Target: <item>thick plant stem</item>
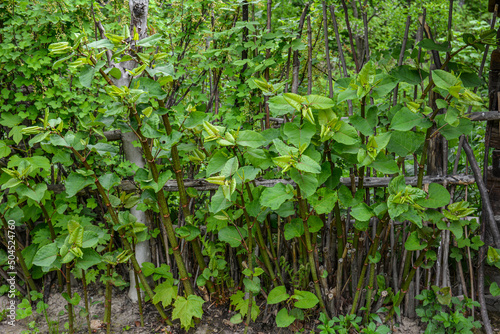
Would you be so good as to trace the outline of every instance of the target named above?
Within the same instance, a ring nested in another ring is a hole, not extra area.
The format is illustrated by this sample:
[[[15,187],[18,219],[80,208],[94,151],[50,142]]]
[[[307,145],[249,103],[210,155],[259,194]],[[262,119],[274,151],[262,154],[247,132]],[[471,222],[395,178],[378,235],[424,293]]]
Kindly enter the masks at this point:
[[[323,23],[325,46],[325,58],[327,65],[328,76],[329,92],[329,97],[333,99],[333,89],[332,70],[332,66],[330,60],[330,55],[328,39],[328,27],[327,8],[326,1],[322,1],[323,19]]]
[[[486,303],[484,295],[484,262],[486,250],[486,246],[484,244],[479,251],[479,261],[480,261],[478,273],[478,300],[480,304],[480,311],[483,322],[484,328],[487,334],[493,334],[493,332],[486,307]],[[481,229],[481,239],[484,240],[485,232],[485,225],[483,222]]]
[[[177,147],[177,145],[172,145],[171,149],[172,163],[172,167],[174,171],[179,192],[179,196],[181,205],[185,219],[191,223],[193,222],[193,217],[189,209],[189,203],[184,183],[183,169],[181,165],[180,159]],[[201,273],[206,267],[206,266],[200,245],[198,238],[196,238],[190,242],[191,244]],[[163,115],[162,118],[167,134],[170,135],[172,133],[172,129],[168,115]],[[210,293],[214,293],[215,291],[214,286],[212,281],[208,280],[206,285]],[[164,106],[164,102],[160,100],[160,106]]]
[[[370,266],[369,281],[367,288],[366,299],[366,307],[364,319],[364,323],[367,324],[369,315],[371,312],[372,296],[374,288],[374,281],[375,277],[376,263],[371,262]],[[377,251],[375,249],[375,255]]]
[[[262,252],[264,263],[274,284],[275,284],[276,280],[276,276],[274,273],[274,268],[273,268],[266,250],[264,246],[262,245],[263,241],[263,238],[261,233],[256,233],[257,235],[257,243]],[[250,217],[245,207],[242,205],[243,209],[243,213],[247,222],[251,222],[252,224],[252,228],[255,227],[259,226],[259,223],[255,218],[253,219]],[[242,201],[244,200],[242,195]],[[256,230],[258,230],[257,227]],[[252,240],[253,242],[253,237]],[[260,241],[258,240],[261,239]]]
[[[105,299],[104,322],[106,325],[107,334],[111,334],[111,315],[112,311],[111,307],[112,299],[112,275],[114,268],[108,263],[106,267],[106,271],[108,279],[106,280]],[[107,250],[110,254],[113,249],[114,230],[113,230],[109,241]]]
[[[248,219],[246,219],[247,223],[248,234],[247,243],[247,254],[248,268],[251,273],[248,279],[251,280],[253,279],[253,263],[252,259],[253,247],[253,240],[252,231],[253,225],[258,224],[256,221],[252,222]],[[253,292],[247,289],[248,297],[249,295],[248,305],[247,318],[245,324],[244,334],[246,334],[251,321],[251,313],[253,302]],[[242,207],[244,203],[244,199],[242,194],[241,196],[242,202]]]
[[[384,219],[378,224],[375,238],[371,246],[363,264],[363,267],[360,274],[357,286],[355,295],[350,313],[351,314],[356,313],[357,308],[366,273],[369,262],[369,255],[374,256],[377,250],[381,232],[386,226],[387,221]]]
[[[180,251],[180,246],[177,240],[170,215],[170,211],[168,207],[162,186],[157,193],[158,203],[160,211],[160,217],[165,227],[169,241],[171,247],[178,267],[180,279],[187,295],[192,295],[194,292],[185,264]],[[131,114],[136,120],[139,126],[136,132],[144,152],[145,156],[155,182],[158,182],[159,173],[147,139],[143,135],[140,129],[141,120],[134,105],[131,109]]]
[[[112,268],[110,264],[108,264],[107,267],[107,271],[108,281],[106,282],[105,299],[105,304],[104,323],[106,323],[106,328],[107,334],[111,334],[111,315],[112,309],[111,311],[112,295],[112,286],[111,282],[112,274]]]
[[[318,277],[315,263],[311,238],[311,234],[308,227],[307,216],[307,205],[306,201],[302,198],[301,193],[299,188],[297,188],[297,196],[299,201],[299,205],[300,215],[303,221],[304,228],[305,234],[304,232],[305,243],[307,254],[308,259],[310,266],[311,274],[315,288],[315,291],[319,301],[320,308],[328,317],[328,313],[325,306],[322,296]]]
[[[279,268],[278,259],[275,257],[273,257],[266,245],[263,236],[261,227],[258,221],[255,219],[253,226],[255,227],[257,238],[257,242],[258,246],[262,249],[262,256],[265,264],[269,271],[273,283],[276,282],[276,276],[274,272],[274,269],[271,264],[270,257],[274,260],[276,268]],[[253,196],[250,187],[246,182],[245,187],[250,200],[253,201]],[[278,269],[277,272],[277,276],[281,279],[281,275]]]
[[[136,284],[136,287],[138,299],[138,304],[140,316],[140,319],[141,327],[144,327],[144,319],[143,312],[142,297],[140,293],[140,291],[139,284]],[[134,269],[134,274],[136,282],[138,282],[138,276],[136,271]]]
[[[86,320],[87,324],[88,334],[92,334],[91,324],[90,323],[90,310],[88,300],[88,296],[87,285],[86,281],[85,270],[82,269],[82,283],[84,294],[84,299],[86,314]]]
[[[385,320],[387,322],[391,318],[395,311],[395,308],[399,306],[403,300],[407,292],[411,282],[412,281],[417,269],[422,263],[424,259],[427,252],[428,248],[427,248],[422,251],[412,267],[411,271],[410,271],[402,284],[399,297],[389,312]],[[436,230],[431,237],[431,241],[427,244],[432,245],[437,236],[440,232],[440,230]]]
[[[49,228],[52,243],[53,242],[55,242],[56,234],[55,236],[55,231],[50,217],[45,207],[42,203],[37,203],[39,204]],[[59,291],[61,292],[63,288],[63,277],[60,271],[57,271],[57,275],[59,286]],[[31,186],[29,187],[32,191],[33,190]]]
[[[14,238],[15,246],[15,252],[25,278],[29,286],[32,291],[38,291],[38,290],[29,270],[27,266],[21,251],[20,248],[22,244],[16,237]],[[15,231],[11,230],[7,221],[3,215],[1,215],[1,219],[5,230],[7,235],[11,235],[12,232],[15,235]],[[6,240],[8,246],[10,238]]]
[[[463,143],[463,147],[468,159],[474,174],[475,179],[479,190],[485,211],[485,219],[489,226],[493,235],[493,238],[496,248],[500,248],[500,233],[497,225],[495,219],[489,196],[488,191],[481,175],[479,167],[475,158],[472,150],[466,138]]]
[[[72,334],[74,333],[74,320],[73,307],[72,303],[68,301],[68,313],[69,333]],[[69,265],[66,265],[66,287],[69,300],[70,299],[72,299],[71,284],[71,270]]]
[[[117,214],[111,205],[109,198],[106,191],[99,181],[97,176],[94,171],[93,176],[99,193],[101,196],[105,206],[106,206],[109,213],[114,224],[119,225],[120,223]],[[153,300],[154,294],[145,277],[137,260],[134,255],[131,258],[134,269],[138,274],[140,281],[144,288],[146,293],[151,300]],[[68,147],[73,153],[82,163],[85,168],[90,171],[93,171],[92,167],[88,163],[85,158],[78,151],[71,147]],[[172,325],[172,323],[165,313],[162,307],[158,304],[154,304],[157,310],[162,318],[168,325]],[[123,236],[122,243],[125,249],[132,252],[132,249],[130,244],[125,236]]]

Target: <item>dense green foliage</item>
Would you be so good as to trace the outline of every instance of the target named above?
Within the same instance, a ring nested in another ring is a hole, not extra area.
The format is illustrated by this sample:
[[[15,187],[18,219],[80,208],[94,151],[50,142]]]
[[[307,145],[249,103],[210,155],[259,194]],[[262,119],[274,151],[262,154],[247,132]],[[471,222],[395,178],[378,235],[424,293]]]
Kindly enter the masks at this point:
[[[427,156],[433,154],[428,143],[436,138],[447,143],[451,162],[461,135],[483,134],[466,116],[471,110],[484,110],[485,82],[478,72],[486,45],[494,44],[495,34],[484,17],[466,5],[455,8],[453,29],[448,31],[448,1],[377,1],[324,3],[295,1],[272,4],[272,17],[264,1],[199,1],[149,2],[148,38],[129,31],[128,4],[122,1],[100,2],[39,0],[0,2],[0,75],[2,104],[0,142],[0,217],[4,229],[0,261],[8,272],[14,255],[25,298],[16,311],[18,318],[30,317],[36,304],[38,314],[46,314],[46,305],[40,294],[43,278],[56,272],[62,289],[64,275],[71,333],[77,308],[89,320],[86,284],[105,284],[108,292],[128,285],[127,267],[132,267],[148,302],[153,303],[167,323],[178,318],[186,330],[203,316],[203,304],[209,299],[219,304],[230,302],[234,323],[257,321],[264,301],[276,311],[276,326],[281,327],[319,317],[321,333],[388,333],[393,313],[413,315],[402,303],[409,292],[425,302],[417,313],[431,330],[467,330],[478,326],[463,315],[476,303],[451,299],[450,288],[470,289],[455,271],[473,274],[472,260],[483,243],[478,233],[479,221],[475,221],[477,197],[468,202],[466,186],[425,182]],[[105,138],[110,129],[136,133],[147,166],[141,168],[124,160],[121,145]],[[137,242],[156,239],[154,261],[139,264],[134,256]],[[417,36],[423,6],[435,40]],[[154,217],[154,226],[141,224],[129,210],[134,207]],[[84,297],[73,291],[68,276],[75,276],[84,288]],[[402,50],[407,16],[412,17],[406,47]],[[114,85],[125,74],[132,78],[129,87]],[[386,185],[370,186],[370,179],[387,176]],[[433,69],[433,51],[441,56],[442,69]],[[115,65],[128,60],[134,65],[123,73]],[[190,187],[184,179],[200,179],[201,187]],[[499,264],[496,251],[491,249],[490,262]],[[450,274],[439,265],[448,259]],[[96,22],[102,22],[105,29],[102,37]],[[134,190],[124,187],[124,181],[132,181]],[[459,173],[465,163],[459,155]],[[412,185],[404,176],[416,176]],[[58,325],[47,319],[52,331]],[[350,22],[344,19],[345,4]],[[445,244],[450,253],[440,253]],[[452,174],[452,163],[444,170]]]

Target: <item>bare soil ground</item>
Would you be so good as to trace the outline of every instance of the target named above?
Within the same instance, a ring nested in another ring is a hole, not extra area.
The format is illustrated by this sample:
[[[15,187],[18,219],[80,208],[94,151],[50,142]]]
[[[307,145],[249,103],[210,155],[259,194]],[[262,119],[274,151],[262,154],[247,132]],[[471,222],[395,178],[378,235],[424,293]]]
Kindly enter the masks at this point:
[[[173,327],[163,324],[155,308],[150,304],[145,304],[144,317],[145,327],[140,327],[140,318],[138,305],[131,302],[125,291],[115,290],[112,300],[112,333],[125,333],[144,334],[148,333],[169,334],[183,334],[187,332],[180,328],[180,324],[175,322]],[[235,313],[229,310],[229,305],[218,305],[205,303],[203,318],[196,328],[190,330],[187,334],[241,334],[244,330],[244,324],[233,325],[229,320]],[[275,315],[278,309],[262,306],[262,311],[256,322],[251,323],[248,334],[264,334],[271,333],[276,334],[313,333],[319,323],[315,320],[296,322],[286,329],[275,327]],[[104,313],[104,291],[101,287],[89,292],[89,303],[93,304],[90,308],[91,329],[92,333],[101,334],[106,333],[105,325],[102,321]],[[15,326],[9,326],[5,321],[0,323],[0,334],[19,334],[30,329],[28,324],[34,320],[39,332],[34,331],[30,333],[50,333],[45,317],[36,313],[34,306],[33,315],[27,318],[16,322]],[[49,319],[57,321],[59,325],[59,333],[67,332],[63,325],[69,320],[65,309],[66,301],[58,292],[52,292],[48,301],[48,314]],[[424,332],[416,321],[404,318],[401,323],[394,326],[394,333],[417,334]],[[76,332],[80,334],[88,333],[86,319],[78,316],[78,307],[75,312]],[[7,296],[0,296],[0,311],[4,309],[8,301]],[[311,315],[310,318],[316,319],[318,315]],[[79,306],[84,306],[83,297]],[[82,297],[82,292],[75,289]]]

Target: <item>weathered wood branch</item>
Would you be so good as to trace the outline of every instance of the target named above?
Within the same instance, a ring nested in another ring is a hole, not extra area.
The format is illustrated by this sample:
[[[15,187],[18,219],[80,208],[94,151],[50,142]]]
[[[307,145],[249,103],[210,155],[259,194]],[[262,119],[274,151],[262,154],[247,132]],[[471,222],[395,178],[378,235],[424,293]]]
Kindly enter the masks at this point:
[[[466,138],[463,142],[463,148],[466,154],[474,174],[475,180],[477,184],[481,197],[483,203],[484,217],[488,224],[494,237],[494,241],[496,248],[500,248],[500,232],[497,225],[491,205],[488,190],[485,185],[482,177],[480,169],[475,158],[474,153],[469,144]]]
[[[465,115],[472,121],[489,121],[500,120],[500,112],[496,111],[489,111],[485,112],[476,112]]]
[[[451,185],[467,185],[475,183],[475,179],[472,175],[456,174],[458,175],[438,176],[425,176],[423,182],[424,184],[435,183]],[[184,180],[184,184],[186,188],[194,188],[200,191],[218,190],[219,186],[208,182],[203,179],[199,179],[197,180]],[[363,184],[364,188],[383,187],[387,187],[392,178],[388,177],[365,177]],[[279,183],[296,185],[292,180],[279,179],[261,180],[255,180],[255,185],[259,186],[271,187]],[[124,180],[119,187],[122,191],[131,192],[138,190],[138,189],[132,181]],[[173,192],[178,191],[178,188],[176,180],[168,180],[164,187],[165,191]],[[64,185],[60,184],[48,185],[48,189],[58,193],[63,192],[65,189]],[[407,184],[414,186],[417,186],[417,176],[405,178]],[[351,178],[341,178],[340,182],[347,186],[351,186]],[[359,178],[355,178],[356,185]]]

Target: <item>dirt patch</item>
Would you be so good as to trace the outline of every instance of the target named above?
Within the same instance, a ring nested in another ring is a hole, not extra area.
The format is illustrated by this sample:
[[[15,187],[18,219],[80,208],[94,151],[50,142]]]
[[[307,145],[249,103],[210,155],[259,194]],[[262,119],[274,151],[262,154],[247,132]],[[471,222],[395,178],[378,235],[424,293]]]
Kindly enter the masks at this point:
[[[180,328],[180,324],[174,322],[174,326],[168,326],[163,323],[156,310],[150,303],[146,304],[144,308],[144,327],[140,327],[140,318],[138,305],[130,301],[126,292],[115,289],[112,299],[112,333],[125,333],[144,334],[148,333],[169,334],[183,334],[187,332]],[[187,334],[241,334],[244,330],[244,324],[233,325],[229,320],[236,312],[229,311],[229,305],[217,305],[205,302],[203,319],[195,328],[190,330]],[[296,322],[286,329],[275,327],[276,306],[261,306],[262,311],[256,322],[252,322],[247,334],[290,334],[298,332],[307,333],[314,333],[319,322],[312,319],[317,319],[317,314],[312,314],[304,321]],[[104,313],[104,289],[98,288],[89,291],[90,315],[92,333],[99,334],[106,333],[105,325],[102,321]],[[0,333],[11,334],[20,334],[24,331],[28,331],[30,322],[37,328],[38,332],[31,328],[34,333],[51,333],[44,316],[36,313],[36,307],[33,307],[33,315],[25,319],[15,322],[15,326],[9,326],[5,320],[0,325]],[[54,326],[58,327],[60,333],[68,332],[63,326],[68,320],[66,308],[67,302],[59,293],[55,292],[50,295],[48,302],[49,307],[47,311],[48,319],[54,322]],[[394,327],[394,333],[417,334],[423,333],[422,329],[416,321],[404,318],[398,327]],[[75,308],[75,331],[79,334],[88,333],[86,319],[78,315],[84,304],[83,297],[78,307]],[[0,296],[0,310],[5,309],[9,301],[7,296]],[[73,290],[83,296],[83,291],[75,289]]]

